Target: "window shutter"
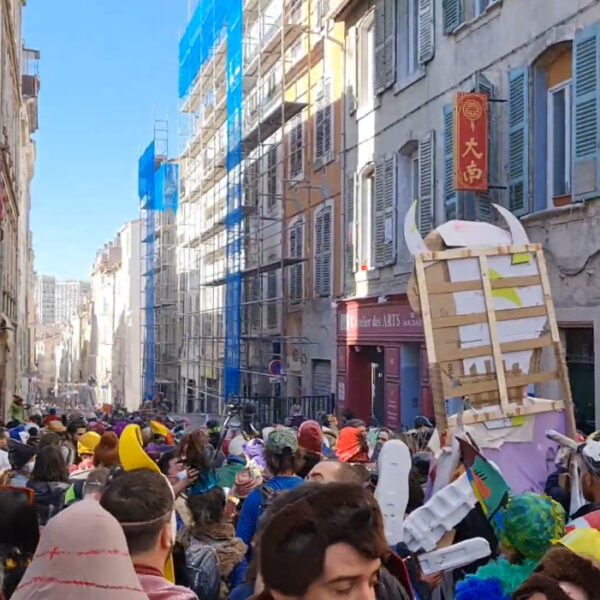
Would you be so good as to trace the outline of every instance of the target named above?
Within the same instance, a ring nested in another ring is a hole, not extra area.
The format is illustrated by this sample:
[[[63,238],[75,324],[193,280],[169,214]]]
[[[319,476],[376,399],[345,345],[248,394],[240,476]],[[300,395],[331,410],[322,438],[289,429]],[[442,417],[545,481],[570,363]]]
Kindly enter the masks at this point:
[[[322,243],[322,283],[321,296],[327,296],[331,295],[332,281],[332,209],[328,206],[323,212]]]
[[[509,209],[517,216],[525,214],[529,211],[529,128],[529,84],[528,71],[526,67],[514,69],[509,72],[508,117],[508,187]]]
[[[355,209],[356,187],[356,176],[354,173],[346,174],[345,187],[345,215],[346,227],[345,250],[345,265],[347,273],[352,273],[356,271],[356,230]]]
[[[455,30],[462,24],[464,19],[463,0],[443,0],[442,6],[443,14],[443,24],[445,33],[451,33]]]
[[[457,218],[458,214],[458,195],[453,186],[453,148],[454,142],[453,138],[454,128],[454,110],[452,104],[448,104],[443,107],[444,127],[444,196],[445,220],[449,220]]]
[[[396,204],[395,197],[396,163],[396,156],[392,155],[384,158],[375,165],[375,177],[374,181],[375,193],[374,209],[375,213],[374,224],[375,256],[375,266],[381,267],[393,264],[396,258]]]
[[[297,293],[296,300],[300,301],[303,297],[304,281],[304,264],[301,262],[296,265],[296,285]],[[302,220],[297,223],[296,242],[296,258],[303,258],[304,254],[303,232],[303,222]]]
[[[421,65],[433,59],[434,55],[435,42],[434,21],[434,0],[419,0],[418,9],[419,9],[418,28],[418,61]]]
[[[322,78],[319,83],[319,90],[317,94],[316,102],[315,102],[317,109],[315,117],[315,160],[322,162],[324,157],[324,131],[325,109],[325,102],[324,95],[325,83]]]
[[[599,126],[599,117],[600,103],[599,99],[600,39],[600,25],[597,23],[576,33],[573,56],[574,89],[573,114],[574,131],[573,136],[573,199],[577,201],[584,200],[597,195],[600,188],[600,182],[599,147],[600,143]]]
[[[352,27],[349,31],[346,37],[346,73],[345,96],[346,108],[349,114],[355,113],[357,106],[357,38],[356,28]]]
[[[384,14],[385,20],[385,40],[384,44],[385,66],[385,86],[386,88],[394,84],[396,77],[396,20],[395,16],[396,0],[385,0]]]
[[[488,117],[488,183],[493,185],[497,183],[498,176],[496,146],[496,132],[493,105],[490,103]],[[475,215],[477,220],[489,222],[492,218],[492,212],[491,205],[493,191],[488,189],[487,191],[478,193],[476,198]],[[478,73],[476,77],[476,92],[486,94],[490,99],[495,97],[494,86],[484,76]]]
[[[296,269],[297,265],[293,265],[289,271],[289,280],[290,286],[289,293],[289,297],[291,301],[295,301],[298,295],[297,286]],[[289,239],[289,252],[290,258],[296,258],[297,238],[297,229],[296,224],[290,228]]]
[[[374,68],[374,85],[375,93],[379,94],[385,90],[386,84],[385,49],[386,34],[385,17],[385,4],[386,0],[376,0],[374,17],[375,21],[374,26],[374,59],[375,63]]]
[[[296,152],[297,140],[297,131],[296,124],[292,123],[290,134],[290,154],[289,158],[290,162],[289,167],[289,172],[290,178],[294,178],[298,172],[297,165],[297,156]]]
[[[433,229],[434,223],[434,135],[434,131],[430,131],[425,137],[420,140],[418,153],[419,163],[419,173],[418,184],[419,188],[418,209],[419,229],[422,236],[424,237]]]
[[[333,79],[328,77],[324,80],[323,97],[324,106],[323,133],[323,144],[324,160],[329,162],[333,157],[333,138],[332,134],[333,124],[333,108],[332,104],[333,94]]]
[[[323,217],[324,211],[322,211],[317,214],[315,221],[315,241],[314,264],[314,291],[315,297],[321,296],[323,287],[323,264],[322,260],[323,244]]]

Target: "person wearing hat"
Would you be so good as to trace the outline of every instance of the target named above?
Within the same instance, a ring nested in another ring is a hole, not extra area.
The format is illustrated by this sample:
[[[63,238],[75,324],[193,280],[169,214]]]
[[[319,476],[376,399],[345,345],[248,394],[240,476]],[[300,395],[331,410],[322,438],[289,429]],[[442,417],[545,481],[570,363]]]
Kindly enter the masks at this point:
[[[44,419],[43,422],[44,426],[47,427],[49,423],[58,419],[56,408],[53,407],[49,409],[48,414]]]
[[[266,464],[272,476],[269,480],[250,493],[244,502],[237,528],[236,534],[249,548],[256,531],[259,518],[269,503],[269,498],[276,493],[292,489],[303,483],[303,479],[295,475],[302,465],[298,441],[296,434],[292,429],[285,428],[275,430],[269,434],[264,447],[264,456]]]
[[[72,474],[81,471],[89,470],[94,468],[94,453],[96,446],[100,443],[101,437],[97,432],[89,431],[80,437],[77,447],[78,454],[81,459],[79,463],[70,467],[70,473]]]
[[[307,420],[302,422],[298,430],[298,442],[303,451],[304,464],[298,475],[305,479],[315,465],[321,461],[323,457],[323,437],[320,425],[315,420]]]
[[[579,462],[581,466],[581,485],[584,498],[587,502],[577,511],[570,518],[576,519],[596,510],[600,510],[600,441],[596,441],[592,439],[581,445],[580,445],[577,451]]]
[[[225,464],[221,467],[217,469],[217,482],[220,487],[225,488],[232,488],[236,480],[236,475],[246,468],[247,458],[244,453],[244,446],[246,442],[243,436],[239,435],[231,440],[229,444],[229,452]]]
[[[21,423],[25,423],[27,419],[25,406],[24,405],[24,401],[22,397],[17,394],[13,395],[13,400],[9,409],[10,420],[17,420]]]
[[[262,485],[263,479],[259,471],[249,468],[245,468],[236,474],[234,485],[230,490],[227,498],[227,502],[225,508],[225,519],[232,522],[236,527],[239,520],[239,516],[245,500],[252,491]]]
[[[33,469],[36,453],[36,449],[32,447],[12,439],[8,440],[8,456],[11,467],[11,471],[5,471],[2,478],[2,483],[7,483],[12,486],[19,487],[26,487],[27,482]]]

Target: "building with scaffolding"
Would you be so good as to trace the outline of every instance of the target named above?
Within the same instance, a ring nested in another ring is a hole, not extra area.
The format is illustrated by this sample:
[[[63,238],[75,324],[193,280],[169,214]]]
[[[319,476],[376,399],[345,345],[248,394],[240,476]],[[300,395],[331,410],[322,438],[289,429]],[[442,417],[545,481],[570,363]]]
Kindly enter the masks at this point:
[[[177,215],[180,326],[179,331],[180,370],[179,393],[181,409],[215,412],[234,396],[298,397],[312,394],[329,395],[332,388],[332,363],[335,359],[335,316],[330,297],[338,293],[341,282],[334,277],[337,256],[332,239],[334,227],[341,226],[338,196],[341,176],[334,159],[337,152],[332,131],[342,123],[335,94],[341,99],[342,84],[336,77],[343,54],[343,24],[328,28],[329,2],[322,0],[236,0],[225,3],[203,0],[196,5],[180,44],[180,134],[181,207]]]
[[[172,403],[176,402],[179,367],[178,360],[177,333],[178,327],[176,249],[177,238],[176,221],[179,194],[178,165],[168,159],[168,125],[166,121],[156,120],[154,128],[154,138],[140,158],[138,168],[138,191],[141,203],[141,248],[142,303],[143,315],[141,320],[142,366],[142,390],[145,399],[151,399],[157,394],[161,394]]]

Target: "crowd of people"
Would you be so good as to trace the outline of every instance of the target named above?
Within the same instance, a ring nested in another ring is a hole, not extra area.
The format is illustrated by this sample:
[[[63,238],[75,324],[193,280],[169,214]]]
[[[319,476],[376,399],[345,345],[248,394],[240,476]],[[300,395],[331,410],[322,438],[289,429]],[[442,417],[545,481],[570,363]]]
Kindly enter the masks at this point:
[[[399,516],[377,501],[377,487],[388,474],[380,468],[384,456],[394,445],[409,455],[402,441],[389,430],[346,415],[339,421],[331,415],[310,421],[297,411],[287,423],[222,429],[219,421],[208,421],[204,427],[194,429],[187,420],[173,421],[167,413],[110,410],[89,413],[27,410],[16,400],[0,433],[0,596],[2,600],[94,598],[169,600],[290,600],[323,600],[346,598],[353,600],[506,599],[560,600],[600,598],[600,441],[583,441],[578,448],[586,505],[575,515],[568,515],[568,493],[557,481],[549,480],[548,496],[531,492],[507,495],[492,516],[486,497],[449,531],[453,543],[481,536],[489,542],[492,555],[439,573],[424,573],[416,553],[401,541],[390,541],[387,519],[398,519],[419,510],[434,492],[437,465],[425,445],[411,448],[409,470],[392,481],[392,510],[395,485],[398,498],[408,497]],[[427,440],[434,427],[423,418],[413,439]],[[457,466],[452,480],[469,470],[468,462]]]

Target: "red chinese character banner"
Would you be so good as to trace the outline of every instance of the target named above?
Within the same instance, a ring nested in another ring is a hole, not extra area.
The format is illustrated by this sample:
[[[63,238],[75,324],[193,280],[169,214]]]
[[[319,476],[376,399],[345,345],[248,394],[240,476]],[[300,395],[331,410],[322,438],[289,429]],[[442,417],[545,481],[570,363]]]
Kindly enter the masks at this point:
[[[460,191],[486,191],[488,187],[488,125],[489,111],[488,96],[484,94],[458,92],[455,97],[454,104],[454,168],[453,179],[454,189]]]

